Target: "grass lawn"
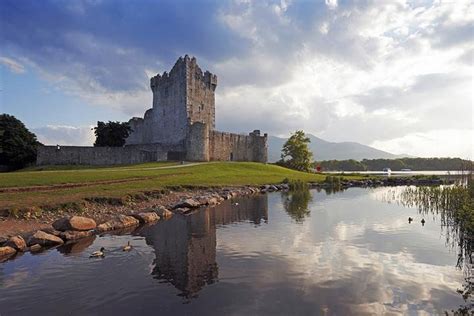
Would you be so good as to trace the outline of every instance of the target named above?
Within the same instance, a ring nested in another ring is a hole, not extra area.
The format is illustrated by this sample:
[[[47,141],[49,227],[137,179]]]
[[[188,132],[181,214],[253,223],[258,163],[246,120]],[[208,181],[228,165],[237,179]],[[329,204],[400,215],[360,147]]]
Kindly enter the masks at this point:
[[[173,165],[169,163],[151,163],[127,166],[96,168],[82,168],[72,169],[68,167],[61,169],[57,168],[47,168],[47,170],[26,170],[0,174],[0,189],[13,188],[20,188],[35,186],[43,186],[43,190],[23,191],[8,191],[0,193],[0,209],[17,208],[22,208],[34,206],[53,205],[78,201],[88,197],[121,197],[131,194],[173,186],[213,186],[254,185],[274,183],[280,183],[284,178],[307,181],[324,181],[325,175],[300,172],[273,165],[247,162],[212,162],[183,165]],[[65,185],[75,183],[76,187],[46,189],[52,185]],[[360,176],[347,176],[352,179],[361,178]]]

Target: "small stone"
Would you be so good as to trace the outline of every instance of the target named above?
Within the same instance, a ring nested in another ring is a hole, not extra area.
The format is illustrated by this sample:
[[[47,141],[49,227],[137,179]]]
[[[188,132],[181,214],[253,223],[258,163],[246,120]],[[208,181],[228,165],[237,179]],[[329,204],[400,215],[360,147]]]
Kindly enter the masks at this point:
[[[197,201],[193,199],[189,198],[184,200],[180,202],[179,202],[173,207],[174,209],[179,208],[196,208],[200,207],[201,204]]]
[[[8,241],[8,238],[6,237],[0,236],[0,246],[1,246]]]
[[[113,227],[110,222],[106,222],[98,225],[95,230],[99,233],[105,232],[108,231],[113,230]]]
[[[64,241],[60,238],[51,234],[42,231],[38,231],[28,239],[28,245],[38,244],[44,247],[60,245],[64,243]]]
[[[96,223],[93,219],[85,217],[77,216],[73,216],[69,218],[67,217],[56,220],[53,224],[53,226],[56,230],[63,231],[71,230],[80,231],[85,231],[90,230],[96,228]]]
[[[171,218],[173,215],[173,213],[167,209],[163,207],[159,207],[159,208],[155,210],[155,213],[159,215],[161,219],[162,218],[164,219]]]
[[[132,215],[132,216],[140,221],[140,223],[149,223],[154,222],[159,220],[161,218],[154,212],[141,212],[143,213],[133,214]]]
[[[8,246],[2,246],[4,247],[0,247],[0,258],[5,257],[9,257],[13,255],[17,252],[15,248]]]
[[[118,216],[104,223],[98,225],[96,229],[99,233],[102,232],[129,227],[139,225],[139,220],[138,220],[132,216],[122,215],[118,215]]]
[[[20,236],[12,236],[5,244],[5,246],[8,246],[13,248],[18,251],[20,251],[22,252],[26,250],[27,246],[25,240]]]
[[[35,245],[31,245],[29,249],[31,253],[32,252],[38,252],[42,250],[42,247],[38,244],[33,244]]]
[[[55,236],[60,237],[60,236],[62,232],[53,228],[54,227],[47,227],[49,228],[44,228],[43,231],[47,233]]]

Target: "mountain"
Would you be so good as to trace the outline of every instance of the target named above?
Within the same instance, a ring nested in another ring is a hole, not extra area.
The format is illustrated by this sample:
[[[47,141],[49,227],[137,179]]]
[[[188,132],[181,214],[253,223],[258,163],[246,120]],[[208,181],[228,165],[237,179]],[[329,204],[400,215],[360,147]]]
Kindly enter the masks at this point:
[[[311,141],[309,145],[310,149],[313,153],[314,159],[318,161],[325,160],[339,160],[352,159],[356,160],[369,159],[376,159],[380,158],[387,159],[394,159],[402,157],[408,157],[408,155],[396,155],[369,146],[354,142],[329,142],[310,134],[307,134]],[[280,159],[281,151],[283,144],[286,142],[287,138],[281,138],[274,136],[269,136],[268,141],[268,156],[269,162],[274,162]]]

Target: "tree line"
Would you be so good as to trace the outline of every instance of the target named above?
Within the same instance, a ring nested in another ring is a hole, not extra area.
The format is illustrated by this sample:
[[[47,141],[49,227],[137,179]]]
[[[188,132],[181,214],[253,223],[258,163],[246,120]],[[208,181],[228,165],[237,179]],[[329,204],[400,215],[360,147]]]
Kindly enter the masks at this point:
[[[13,116],[8,114],[0,114],[0,171],[16,170],[35,163],[37,154],[37,147],[42,145],[37,139],[36,135],[30,131],[22,122]],[[106,123],[98,120],[97,127],[93,128],[96,139],[93,146],[99,147],[103,146],[114,147],[120,147],[125,145],[125,141],[132,131],[128,122],[116,122],[110,121]]]
[[[322,170],[335,171],[380,171],[384,168],[389,168],[393,171],[399,171],[403,169],[410,169],[414,171],[429,170],[439,171],[450,170],[456,171],[470,169],[472,161],[460,159],[461,158],[402,158],[398,159],[365,159],[361,161],[351,160],[329,160],[317,162],[315,164],[320,166]]]

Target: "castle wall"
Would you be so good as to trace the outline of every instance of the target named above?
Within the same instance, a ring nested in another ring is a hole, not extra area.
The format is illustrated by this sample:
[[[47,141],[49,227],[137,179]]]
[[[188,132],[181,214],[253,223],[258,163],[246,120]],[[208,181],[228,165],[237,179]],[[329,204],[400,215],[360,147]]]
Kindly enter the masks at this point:
[[[207,124],[210,130],[215,130],[215,91],[217,84],[217,76],[212,74],[208,70],[203,74],[202,70],[198,66],[195,58],[191,58],[187,64],[187,83],[186,87],[187,113],[189,119],[189,123],[199,122]]]
[[[197,122],[189,126],[186,142],[186,160],[191,161],[210,161],[209,148],[209,129],[207,124]]]
[[[231,161],[244,161],[267,162],[267,135],[261,136],[255,132],[248,135],[237,134],[215,131],[210,131],[209,136],[209,156],[210,160]]]
[[[146,111],[144,118],[132,118],[129,122],[133,131],[126,141],[126,145],[137,144],[159,143],[168,144],[184,144],[188,131],[188,126],[196,122],[206,123],[213,130],[215,126],[215,91],[217,84],[217,76],[207,71],[204,74],[197,64],[195,58],[180,57],[169,73],[158,74],[150,79],[150,86],[153,93],[153,108]]]
[[[218,160],[225,161],[246,161],[267,162],[267,135],[261,136],[259,130],[247,135],[242,135],[215,131],[215,90],[217,86],[217,76],[207,71],[203,73],[199,67],[194,57],[190,59],[187,55],[179,58],[169,73],[158,74],[150,79],[150,87],[153,93],[153,107],[146,111],[143,118],[134,117],[129,121],[132,131],[126,141],[126,146],[118,148],[62,146],[59,150],[54,146],[39,147],[37,165],[54,164],[76,164],[99,165],[131,164],[152,161],[175,160],[202,161]]]
[[[184,148],[180,146],[171,146],[159,144],[147,144],[143,145],[133,145],[122,147],[93,147],[71,146],[60,146],[59,149],[55,146],[39,146],[37,149],[37,165],[109,165],[132,164],[157,161],[166,161],[170,151],[179,152],[183,152]]]

